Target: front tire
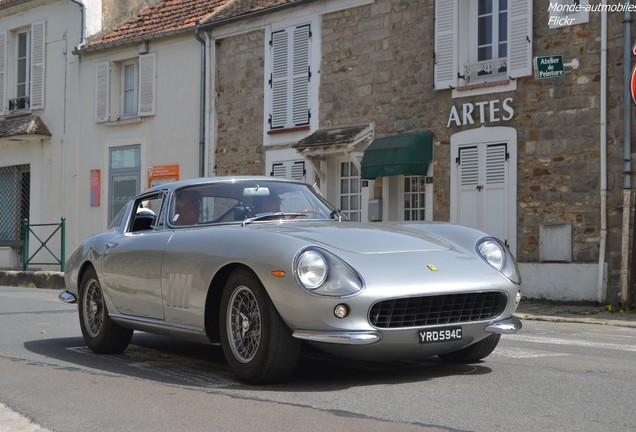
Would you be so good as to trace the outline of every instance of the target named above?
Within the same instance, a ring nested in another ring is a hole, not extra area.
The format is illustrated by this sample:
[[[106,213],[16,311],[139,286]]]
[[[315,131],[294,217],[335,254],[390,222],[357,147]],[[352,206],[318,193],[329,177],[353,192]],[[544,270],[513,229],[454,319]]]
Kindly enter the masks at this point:
[[[472,363],[480,360],[491,354],[498,345],[501,335],[499,334],[492,334],[484,339],[474,344],[460,350],[453,352],[441,355],[438,356],[443,360],[450,363]]]
[[[227,282],[222,296],[219,314],[222,346],[225,357],[231,369],[242,381],[253,384],[262,384],[285,380],[293,373],[300,354],[301,342],[293,337],[290,330],[282,320],[258,278],[252,273],[244,269],[240,269],[232,273]]]
[[[101,285],[94,269],[90,268],[85,273],[82,278],[80,286],[80,297],[79,310],[80,326],[85,341],[88,347],[94,352],[99,354],[118,353],[124,350],[129,345],[134,331],[122,327],[113,322],[109,317]]]

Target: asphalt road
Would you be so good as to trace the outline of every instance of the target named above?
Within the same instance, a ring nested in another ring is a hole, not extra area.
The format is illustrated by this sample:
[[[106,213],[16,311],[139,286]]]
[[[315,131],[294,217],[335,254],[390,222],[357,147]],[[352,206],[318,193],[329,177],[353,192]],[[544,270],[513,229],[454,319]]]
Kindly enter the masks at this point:
[[[2,404],[50,431],[118,430],[123,431],[260,431],[508,431],[513,430],[536,431],[636,431],[633,403],[636,398],[636,329],[630,328],[573,323],[525,321],[521,333],[503,337],[498,349],[481,364],[449,366],[433,359],[407,363],[377,364],[344,360],[317,353],[305,353],[291,382],[265,387],[246,386],[236,381],[226,366],[219,347],[193,344],[136,332],[131,346],[121,355],[96,356],[84,346],[79,327],[76,306],[59,303],[56,290],[0,287],[0,432],[25,431],[2,420]]]

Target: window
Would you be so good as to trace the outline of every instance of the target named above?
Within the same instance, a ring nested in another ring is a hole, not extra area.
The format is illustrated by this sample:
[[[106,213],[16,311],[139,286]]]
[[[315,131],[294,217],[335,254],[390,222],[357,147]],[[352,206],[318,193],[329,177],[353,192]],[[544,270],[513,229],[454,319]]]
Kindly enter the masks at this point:
[[[19,165],[17,166],[0,167],[0,245],[10,245],[21,244],[24,236],[23,227],[23,220],[30,217],[30,165]]]
[[[135,208],[133,212],[134,216],[130,228],[130,232],[146,231],[156,229],[163,222],[159,216],[163,214],[162,207],[164,200],[164,192],[158,192],[143,197],[137,200],[135,204]]]
[[[109,166],[109,201],[110,207],[109,218],[109,222],[113,220],[120,210],[132,199],[140,192],[141,176],[140,145],[134,146],[119,147],[110,149]]]
[[[269,112],[269,130],[284,129],[290,129],[298,127],[309,126],[310,118],[310,81],[312,76],[311,65],[311,27],[308,23],[272,32],[270,42],[270,60],[271,68],[269,82],[269,88],[271,104],[267,111]]]
[[[404,202],[404,208],[403,221],[422,221],[426,220],[426,176],[403,176],[403,186],[404,190],[403,194]]]
[[[589,21],[588,13],[587,9],[589,5],[589,0],[551,0],[549,4],[549,11],[550,15],[548,21],[548,25],[550,29],[585,23]]]
[[[136,58],[123,61],[104,61],[96,63],[95,68],[95,122],[101,122],[116,121],[134,117],[150,116],[155,114],[156,85],[156,53],[149,53]],[[117,110],[111,115],[112,109]]]
[[[44,77],[45,55],[45,22],[41,21],[33,24],[29,27],[0,32],[0,115],[4,115],[15,111],[39,109],[44,108]]]
[[[474,89],[485,83],[497,83],[502,87],[494,89],[492,85],[482,92],[511,90],[515,88],[514,78],[531,75],[532,71],[532,0],[436,0],[435,5],[435,88],[439,90],[451,88],[462,91]]]
[[[17,98],[26,101],[30,93],[30,73],[31,53],[30,55],[31,47],[30,48],[31,31],[19,33],[17,36],[17,54],[16,59],[17,71],[16,75],[17,89],[16,94]],[[29,105],[25,104],[24,109]]]
[[[340,210],[352,221],[361,221],[362,212],[361,205],[361,180],[359,170],[354,163],[348,161],[344,162],[340,162],[340,171],[339,175],[340,185],[339,196]]]
[[[476,60],[476,63],[466,65],[467,82],[473,82],[477,79],[502,74],[504,79],[507,68],[506,62],[507,54],[507,6],[508,0],[478,0],[477,5],[477,44],[470,47],[473,51],[471,58]]]
[[[122,68],[122,115],[125,116],[137,115],[138,112],[137,107],[138,66],[136,61],[134,62],[124,64]]]

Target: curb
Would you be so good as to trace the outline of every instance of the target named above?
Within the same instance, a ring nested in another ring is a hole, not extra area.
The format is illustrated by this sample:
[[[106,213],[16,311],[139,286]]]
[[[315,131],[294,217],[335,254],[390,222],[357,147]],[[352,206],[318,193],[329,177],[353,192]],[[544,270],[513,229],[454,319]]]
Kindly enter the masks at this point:
[[[16,271],[10,270],[8,271],[0,271],[0,285],[20,287],[33,287],[38,288],[61,289],[65,289],[64,272],[48,271]]]
[[[541,315],[525,313],[516,313],[513,315],[522,320],[529,320],[551,322],[581,323],[588,324],[603,325],[636,328],[636,322],[621,320],[609,320],[597,318],[564,317],[549,315]]]

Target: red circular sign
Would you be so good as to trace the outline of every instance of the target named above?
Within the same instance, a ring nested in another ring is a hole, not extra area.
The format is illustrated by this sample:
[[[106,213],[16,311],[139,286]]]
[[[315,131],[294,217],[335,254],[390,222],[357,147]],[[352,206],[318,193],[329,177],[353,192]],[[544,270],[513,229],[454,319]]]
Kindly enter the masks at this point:
[[[636,64],[632,67],[630,85],[630,89],[632,100],[636,105]]]

